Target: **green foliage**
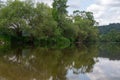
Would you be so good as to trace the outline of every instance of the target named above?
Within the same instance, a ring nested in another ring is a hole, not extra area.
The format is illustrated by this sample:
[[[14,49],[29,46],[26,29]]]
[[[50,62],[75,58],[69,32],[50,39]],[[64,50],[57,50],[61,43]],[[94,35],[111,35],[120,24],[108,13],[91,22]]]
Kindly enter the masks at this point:
[[[68,6],[67,5],[67,0],[54,0],[52,5],[53,7],[52,13],[54,20],[59,24],[57,26],[61,28],[62,28],[66,25],[64,25],[65,19],[67,15],[67,10],[66,10]]]
[[[98,27],[99,29],[100,34],[106,34],[112,30],[113,29],[117,31],[120,31],[120,23],[112,23],[112,24],[100,26]]]
[[[105,26],[99,26],[99,27],[100,35],[99,33],[100,37],[100,41],[105,42],[120,42],[120,24],[118,23],[114,24],[110,24]]]
[[[53,13],[52,11],[54,19],[57,21],[58,21],[62,18],[60,17],[64,17],[67,13],[67,10],[65,9],[69,6],[65,5],[67,4],[67,0],[54,0],[53,5]]]
[[[115,30],[112,30],[106,34],[104,34],[100,35],[100,40],[106,42],[120,42],[120,32],[119,32]]]
[[[0,26],[1,24],[0,28],[6,31],[5,32],[5,33],[11,36],[20,36],[18,37],[22,36],[22,32],[26,30],[27,29],[29,25],[27,23],[28,18],[29,20],[30,15],[30,11],[32,8],[33,7],[29,6],[24,2],[18,1],[20,0],[14,0],[16,1],[8,2],[7,1],[7,5],[1,9],[0,16]],[[26,7],[27,6],[29,7]]]
[[[93,15],[94,14],[90,12],[80,11],[76,10],[78,11],[74,11],[73,14],[74,23],[77,27],[78,26],[79,29],[77,39],[75,39],[79,42],[81,42],[88,41],[86,42],[93,41],[97,41],[98,35],[98,30],[96,26],[95,25],[96,22],[95,21]]]
[[[30,0],[23,0],[25,1],[17,0],[7,0],[6,4],[0,3],[0,34],[9,36],[11,38],[11,42],[18,41],[20,41],[24,43],[42,43],[42,42],[46,44],[50,43],[55,44],[63,45],[64,44],[69,45],[71,41],[72,42],[78,41],[79,42],[83,42],[88,41],[86,42],[92,41],[96,41],[98,36],[98,31],[96,26],[95,25],[96,22],[95,21],[93,15],[94,14],[90,12],[80,11],[74,11],[73,15],[71,16],[70,17],[67,13],[67,0],[54,0],[52,6],[54,7],[52,8],[47,5],[48,4],[40,3],[34,3],[34,1]]]
[[[35,11],[34,18],[32,19],[30,24],[32,28],[30,29],[33,31],[31,31],[34,36],[38,38],[38,39],[42,37],[46,37],[46,38],[55,36],[59,35],[59,31],[57,34],[57,24],[54,20],[52,16],[52,9],[46,5],[42,3],[38,3],[36,6]]]
[[[71,20],[67,19],[64,23],[64,26],[62,30],[63,30],[63,31],[62,35],[67,38],[71,41],[75,41],[75,39],[77,36],[78,31],[78,27],[73,24]]]
[[[0,46],[4,46],[2,45],[6,46],[10,45],[10,38],[11,37],[7,36],[0,35]]]

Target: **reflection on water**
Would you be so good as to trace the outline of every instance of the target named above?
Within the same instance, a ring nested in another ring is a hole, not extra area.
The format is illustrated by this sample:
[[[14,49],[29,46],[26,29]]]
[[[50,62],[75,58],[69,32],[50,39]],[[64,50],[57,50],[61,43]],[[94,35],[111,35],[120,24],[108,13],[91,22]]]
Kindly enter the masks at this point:
[[[50,48],[36,47],[38,48],[20,48],[22,47],[8,49],[6,50],[0,49],[0,80],[120,80],[120,75],[119,77],[120,71],[120,45],[106,44],[101,44],[99,45],[91,45],[87,46],[87,47],[83,45],[79,45],[79,47],[75,47],[63,49],[62,50]]]
[[[116,61],[110,60],[108,59],[110,58],[98,58],[99,62],[94,65],[94,69],[92,73],[88,73],[88,77],[89,76],[91,80],[120,80],[120,75],[119,77],[120,73],[120,68],[119,64],[120,66],[120,61],[114,60]]]

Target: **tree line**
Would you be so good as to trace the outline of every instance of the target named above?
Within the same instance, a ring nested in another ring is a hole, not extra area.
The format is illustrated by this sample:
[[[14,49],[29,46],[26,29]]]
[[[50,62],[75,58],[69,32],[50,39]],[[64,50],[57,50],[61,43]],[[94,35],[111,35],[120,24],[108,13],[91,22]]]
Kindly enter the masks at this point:
[[[120,42],[120,23],[112,23],[112,24],[101,26],[98,27],[99,31],[99,36],[100,34],[99,38],[100,36],[100,41],[105,42]]]
[[[16,41],[28,43],[33,43],[33,44],[37,42],[44,43],[65,43],[82,42],[80,43],[87,42],[93,42],[98,40],[98,30],[97,23],[94,19],[93,14],[92,12],[81,11],[77,10],[73,11],[73,14],[69,15],[67,9],[69,7],[67,4],[67,0],[53,0],[52,7],[51,7],[46,4],[38,2],[36,3],[32,0],[23,0],[25,1],[17,0],[8,0],[5,2],[0,1],[0,35],[3,35],[9,37],[11,43]]]

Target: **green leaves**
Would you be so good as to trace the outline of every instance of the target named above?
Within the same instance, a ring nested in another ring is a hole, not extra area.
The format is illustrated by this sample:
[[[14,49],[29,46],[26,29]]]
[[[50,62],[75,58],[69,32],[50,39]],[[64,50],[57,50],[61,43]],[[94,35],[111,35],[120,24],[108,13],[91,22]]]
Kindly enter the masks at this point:
[[[67,0],[54,0],[53,5],[52,3],[53,8],[52,13],[54,20],[58,23],[58,27],[60,27],[60,28],[64,26],[64,22],[63,22],[65,19],[67,15],[67,10],[66,10],[68,6],[67,5]]]
[[[86,42],[93,41],[97,41],[98,37],[98,30],[96,26],[95,28],[95,21],[93,15],[93,13],[89,12],[81,11],[77,10],[73,12],[73,15],[74,23],[77,27],[78,26],[79,29],[78,34],[77,41],[82,42],[86,41],[84,42],[88,41]]]
[[[74,11],[73,15],[72,16],[68,16],[67,9],[67,0],[54,0],[53,4],[53,8],[49,7],[47,4],[41,3],[37,3],[35,4],[33,0],[27,0],[23,1],[19,0],[8,0],[4,6],[0,7],[0,28],[1,34],[6,34],[10,36],[17,38],[21,37],[20,40],[24,37],[30,38],[30,40],[37,39],[35,40],[46,39],[44,40],[52,39],[56,40],[60,38],[60,37],[64,38],[62,40],[74,42],[75,40],[83,42],[84,41],[89,41],[94,40],[97,36],[98,31],[97,30],[95,26],[94,27],[95,21],[93,15],[94,14],[90,12],[80,11]],[[29,40],[28,38],[27,40]],[[1,6],[1,3],[0,5]]]
[[[116,30],[113,29],[108,32],[109,33],[103,34],[101,35],[100,38],[101,41],[110,42],[119,42],[120,40],[120,32]]]

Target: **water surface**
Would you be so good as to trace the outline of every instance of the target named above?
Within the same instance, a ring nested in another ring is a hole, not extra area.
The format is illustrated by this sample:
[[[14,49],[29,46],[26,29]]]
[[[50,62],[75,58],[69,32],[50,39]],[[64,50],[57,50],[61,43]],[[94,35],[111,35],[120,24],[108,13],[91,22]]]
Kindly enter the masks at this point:
[[[118,44],[98,44],[96,45],[90,45],[84,46],[86,45],[80,45],[77,47],[72,47],[63,49],[42,47],[38,47],[36,48],[32,47],[24,48],[17,46],[19,47],[1,48],[0,51],[0,80],[120,80],[120,45]]]

